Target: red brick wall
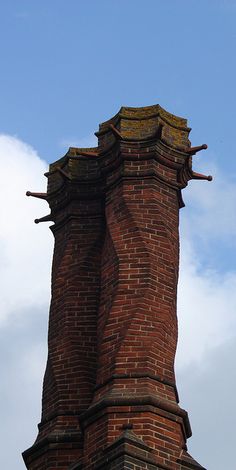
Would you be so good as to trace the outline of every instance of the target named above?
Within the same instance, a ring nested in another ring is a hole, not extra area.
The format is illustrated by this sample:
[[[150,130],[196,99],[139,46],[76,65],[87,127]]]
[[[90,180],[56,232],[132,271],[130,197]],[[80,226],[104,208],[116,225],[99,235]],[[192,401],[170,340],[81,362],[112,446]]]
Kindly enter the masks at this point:
[[[132,182],[123,183],[112,191],[106,209],[107,230],[110,241],[110,247],[104,245],[103,250],[104,256],[107,249],[114,260],[113,269],[111,259],[107,262],[102,271],[103,288],[102,294],[106,299],[111,298],[110,303],[105,312],[103,304],[99,312],[99,346],[98,383],[104,382],[113,374],[147,373],[159,376],[174,382],[174,374],[173,367],[177,337],[176,300],[176,293],[178,270],[178,213],[179,209],[176,193],[173,189],[167,188],[154,180],[136,180]],[[108,267],[112,274],[113,293],[108,293],[107,288],[106,274]]]
[[[157,397],[162,400],[177,404],[174,371],[174,362],[177,338],[176,295],[178,272],[178,256],[179,252],[178,227],[179,204],[176,190],[163,184],[154,177],[142,178],[133,177],[123,181],[108,191],[106,209],[106,237],[102,252],[101,289],[101,300],[98,316],[98,354],[97,387],[93,401],[93,405],[107,399],[117,400],[117,407],[108,406],[104,408],[93,422],[85,422],[84,468],[92,468],[101,456],[104,448],[120,435],[122,427],[128,422],[133,424],[134,432],[152,449],[159,463],[174,465],[185,442],[181,419],[176,422],[160,415],[160,411],[153,407],[147,397]],[[133,397],[142,401],[146,397],[146,402],[140,406],[122,406],[119,400],[128,400]]]
[[[52,277],[52,296],[51,311],[49,323],[49,355],[45,381],[43,401],[43,418],[47,418],[48,414],[60,408],[64,411],[75,412],[82,411],[87,408],[91,401],[96,380],[97,342],[97,309],[99,301],[100,287],[100,258],[103,235],[101,229],[101,217],[93,218],[89,216],[84,216],[80,219],[73,218],[55,232],[55,252]]]

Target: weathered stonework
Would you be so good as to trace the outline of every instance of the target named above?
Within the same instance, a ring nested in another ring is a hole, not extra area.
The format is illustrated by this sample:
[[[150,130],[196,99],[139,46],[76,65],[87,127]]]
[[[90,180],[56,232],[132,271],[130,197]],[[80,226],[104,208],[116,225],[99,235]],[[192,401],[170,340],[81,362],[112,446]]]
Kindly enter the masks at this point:
[[[188,137],[189,131],[186,120],[172,115],[157,105],[144,108],[122,108],[114,118],[100,125],[97,148],[85,149],[71,148],[63,158],[51,165],[48,173],[48,189],[46,194],[27,193],[47,200],[51,210],[50,215],[37,221],[51,220],[55,223],[51,228],[55,238],[55,245],[52,274],[52,298],[50,311],[47,366],[44,379],[42,417],[36,442],[23,455],[28,470],[66,470],[93,469],[166,470],[203,469],[187,454],[186,439],[192,435],[187,413],[179,407],[174,371],[174,362],[177,339],[176,295],[179,263],[179,208],[183,206],[181,191],[191,179],[212,179],[192,172],[192,155],[206,146],[191,149]]]

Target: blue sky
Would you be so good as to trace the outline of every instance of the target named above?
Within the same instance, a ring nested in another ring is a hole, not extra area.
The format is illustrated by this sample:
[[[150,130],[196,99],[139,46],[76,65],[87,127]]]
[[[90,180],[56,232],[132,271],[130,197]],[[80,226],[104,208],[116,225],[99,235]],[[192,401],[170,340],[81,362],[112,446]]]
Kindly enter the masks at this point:
[[[48,210],[44,202],[31,200],[24,196],[26,190],[45,190],[46,181],[43,176],[48,164],[62,156],[70,145],[86,146],[96,144],[94,134],[100,123],[114,115],[121,106],[144,106],[158,103],[171,113],[187,118],[192,131],[190,137],[193,146],[207,142],[209,149],[194,157],[194,169],[214,176],[213,183],[193,181],[183,195],[186,206],[181,212],[181,265],[178,302],[180,334],[177,367],[181,403],[189,412],[194,434],[188,445],[194,457],[209,470],[231,469],[233,458],[235,417],[231,390],[236,387],[233,357],[236,352],[236,264],[235,260],[236,220],[236,163],[235,152],[236,100],[235,90],[236,76],[236,0],[82,0],[20,1],[1,2],[0,54],[1,58],[0,89],[0,155],[3,178],[1,183],[2,213],[0,223],[0,277],[3,290],[0,320],[0,334],[3,350],[3,385],[1,390],[4,426],[1,442],[5,442],[1,465],[12,470],[25,469],[19,453],[33,443],[40,414],[41,383],[46,359],[46,336],[48,307],[50,296],[50,269],[53,241],[47,224],[33,225],[33,219],[46,214]],[[228,385],[223,386],[225,379],[219,377],[219,369],[228,380]],[[226,427],[228,431],[226,443],[225,436]]]
[[[66,149],[62,142],[86,137],[94,131],[99,123],[116,113],[121,105],[140,106],[159,102],[174,114],[187,116],[193,129],[192,139],[197,142],[207,139],[212,151],[230,154],[234,151],[232,144],[236,112],[233,93],[236,76],[234,56],[236,41],[235,23],[236,5],[235,1],[207,0],[146,0],[122,0],[118,2],[110,0],[80,0],[40,2],[22,1],[2,2],[0,9],[2,19],[1,34],[1,86],[2,130],[18,136],[35,147],[46,160],[53,160]],[[235,160],[228,157],[227,163],[231,171],[235,171]]]

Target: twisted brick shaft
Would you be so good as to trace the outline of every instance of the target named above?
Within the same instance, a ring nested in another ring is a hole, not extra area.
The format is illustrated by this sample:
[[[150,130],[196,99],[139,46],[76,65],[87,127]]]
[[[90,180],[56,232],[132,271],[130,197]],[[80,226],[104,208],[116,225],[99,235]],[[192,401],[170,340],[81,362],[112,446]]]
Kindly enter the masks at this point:
[[[132,183],[128,183],[116,188],[111,192],[106,209],[106,237],[102,252],[101,295],[98,324],[98,366],[97,383],[105,382],[114,374],[150,374],[174,382],[174,361],[177,339],[176,300],[176,294],[178,271],[178,214],[179,210],[176,191],[166,188],[156,180],[137,180]]]

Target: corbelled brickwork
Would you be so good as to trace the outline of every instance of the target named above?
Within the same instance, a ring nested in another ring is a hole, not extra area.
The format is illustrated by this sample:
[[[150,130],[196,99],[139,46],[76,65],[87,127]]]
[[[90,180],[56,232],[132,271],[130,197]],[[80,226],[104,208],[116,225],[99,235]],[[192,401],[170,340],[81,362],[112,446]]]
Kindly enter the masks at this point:
[[[192,172],[192,155],[206,146],[191,148],[186,120],[169,114],[158,105],[144,108],[122,108],[115,117],[101,125],[98,134],[98,148],[86,149],[70,148],[65,157],[51,165],[48,174],[48,190],[46,194],[27,193],[47,200],[51,210],[50,215],[36,221],[51,220],[55,223],[51,228],[55,237],[55,246],[52,274],[52,297],[49,322],[48,359],[44,381],[42,418],[36,443],[22,455],[29,470],[91,470],[96,469],[129,470],[178,470],[203,468],[187,454],[186,440],[191,434],[187,413],[179,407],[174,371],[174,362],[177,339],[176,296],[179,262],[179,208],[183,206],[181,191],[190,179],[212,179]]]

